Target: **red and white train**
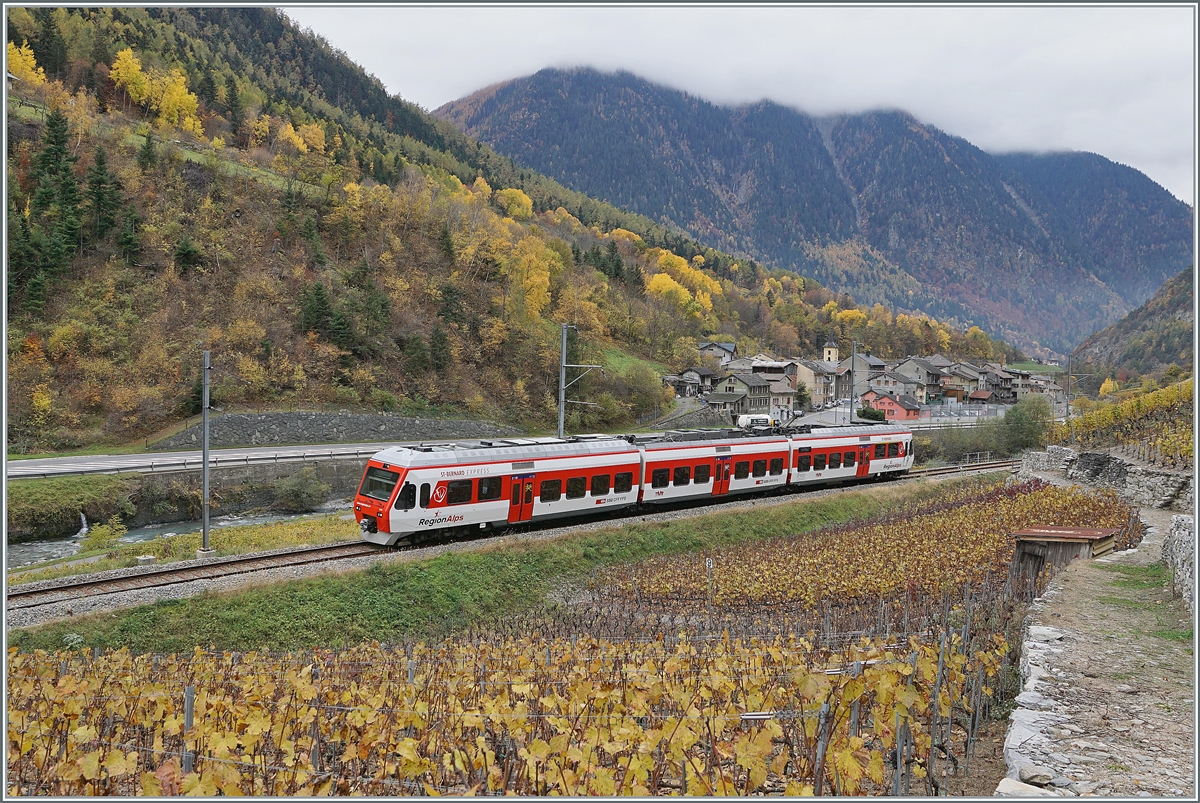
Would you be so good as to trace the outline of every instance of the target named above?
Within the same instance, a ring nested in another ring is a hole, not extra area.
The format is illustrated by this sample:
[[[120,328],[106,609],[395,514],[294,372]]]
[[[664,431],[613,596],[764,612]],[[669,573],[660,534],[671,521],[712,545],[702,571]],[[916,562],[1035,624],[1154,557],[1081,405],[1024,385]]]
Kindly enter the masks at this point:
[[[722,501],[734,496],[780,489],[868,481],[905,473],[912,467],[911,430],[898,424],[828,428],[787,434],[762,434],[733,431],[682,431],[646,438],[639,436],[591,436],[495,440],[472,443],[385,448],[369,460],[353,506],[365,541],[382,545],[413,544],[450,531],[478,531],[523,523],[592,515],[602,511],[685,502]]]

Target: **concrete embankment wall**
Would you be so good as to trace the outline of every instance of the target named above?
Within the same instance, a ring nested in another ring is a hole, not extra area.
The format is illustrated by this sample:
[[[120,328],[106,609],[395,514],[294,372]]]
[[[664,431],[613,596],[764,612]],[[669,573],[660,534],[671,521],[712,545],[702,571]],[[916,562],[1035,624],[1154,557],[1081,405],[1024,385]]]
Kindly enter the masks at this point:
[[[237,446],[334,443],[361,443],[490,438],[521,436],[521,432],[513,427],[482,421],[415,418],[390,414],[367,414],[340,412],[271,412],[257,414],[227,413],[211,418],[209,440],[212,448]],[[200,449],[202,442],[202,426],[198,424],[153,444],[149,448],[156,450]]]

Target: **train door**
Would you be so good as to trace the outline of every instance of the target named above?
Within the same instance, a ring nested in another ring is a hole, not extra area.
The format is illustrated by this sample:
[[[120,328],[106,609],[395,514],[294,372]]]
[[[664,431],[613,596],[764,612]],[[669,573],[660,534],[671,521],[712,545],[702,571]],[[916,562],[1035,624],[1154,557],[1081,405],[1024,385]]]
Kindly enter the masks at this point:
[[[856,478],[868,478],[870,460],[872,452],[872,446],[869,444],[859,445],[858,453],[858,461],[857,465]]]
[[[530,520],[533,512],[534,492],[534,475],[512,476],[511,481],[510,509],[508,519],[508,523],[516,523]]]
[[[729,489],[730,472],[731,456],[720,456],[716,458],[715,467],[713,496],[721,496],[727,494]]]

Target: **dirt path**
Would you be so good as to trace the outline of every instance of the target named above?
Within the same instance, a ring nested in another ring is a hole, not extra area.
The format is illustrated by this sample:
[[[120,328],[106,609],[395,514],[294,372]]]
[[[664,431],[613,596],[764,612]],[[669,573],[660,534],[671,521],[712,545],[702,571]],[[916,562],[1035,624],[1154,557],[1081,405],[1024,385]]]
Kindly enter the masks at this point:
[[[1159,562],[1163,538],[1169,531],[1172,513],[1143,507],[1140,513],[1149,530],[1138,549],[1097,560],[1075,560],[1052,580],[1044,597],[1031,609],[1030,632],[1021,663],[1028,677],[1004,747],[1010,775],[1020,772],[1022,779],[1072,795],[1195,797],[1194,667],[1192,615],[1181,600],[1172,597],[1169,571]],[[1065,485],[1061,477],[1045,475],[1044,479]]]

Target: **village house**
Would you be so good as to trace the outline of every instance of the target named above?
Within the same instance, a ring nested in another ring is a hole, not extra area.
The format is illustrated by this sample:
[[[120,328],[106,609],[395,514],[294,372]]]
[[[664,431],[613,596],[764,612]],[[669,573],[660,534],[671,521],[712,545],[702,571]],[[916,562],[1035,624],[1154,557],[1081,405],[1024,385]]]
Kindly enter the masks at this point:
[[[786,422],[793,416],[794,402],[796,395],[796,391],[792,384],[785,379],[780,379],[771,383],[769,388],[770,396],[770,406],[771,416],[782,422]]]
[[[904,395],[916,397],[921,386],[915,379],[892,371],[885,371],[869,376],[868,381],[869,389],[882,394],[888,394],[897,396]]]
[[[728,409],[733,415],[754,414],[769,415],[771,406],[771,381],[761,376],[751,373],[736,373],[722,379],[716,387],[716,391],[709,396],[709,405],[713,406],[712,397],[718,394],[726,396],[742,394],[742,398],[731,401]]]
[[[969,363],[960,362],[943,369],[943,393],[945,398],[953,399],[961,403],[965,402],[970,394],[980,389],[980,369]]]
[[[696,366],[689,368],[681,373],[678,378],[678,383],[673,383],[680,396],[694,396],[711,392],[719,374],[711,369]],[[680,390],[681,386],[685,390]]]
[[[818,410],[833,402],[837,398],[835,394],[835,381],[838,375],[838,366],[836,361],[812,360],[800,360],[797,364],[797,385],[802,382],[809,391],[810,395],[809,407],[813,410]]]
[[[941,369],[922,358],[910,357],[896,365],[895,372],[916,380],[920,386],[918,392],[913,396],[920,402],[926,404],[940,402],[942,395],[942,381],[944,374]]]
[[[836,398],[858,398],[869,389],[869,377],[873,374],[881,373],[888,369],[885,361],[866,353],[858,353],[842,360],[839,364],[838,377],[836,381]],[[854,388],[850,388],[851,376],[852,367]]]
[[[901,395],[895,396],[874,390],[870,390],[861,397],[862,405],[884,412],[887,421],[900,421],[917,420],[920,416],[920,405],[915,398],[909,395]]]
[[[697,346],[699,353],[717,358],[722,366],[726,366],[729,362],[737,357],[736,343],[729,342],[701,341]]]

